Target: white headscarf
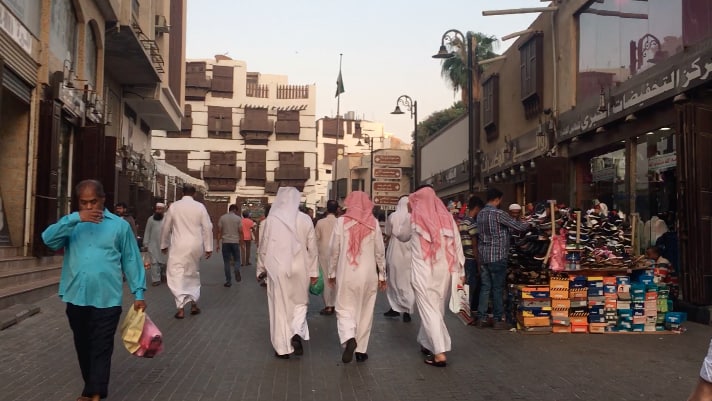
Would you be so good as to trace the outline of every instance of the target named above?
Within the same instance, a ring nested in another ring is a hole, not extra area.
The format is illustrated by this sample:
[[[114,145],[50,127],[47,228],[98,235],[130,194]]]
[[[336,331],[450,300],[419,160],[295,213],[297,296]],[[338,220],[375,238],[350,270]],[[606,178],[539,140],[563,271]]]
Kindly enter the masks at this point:
[[[387,224],[387,235],[391,235],[392,227],[396,227],[401,225],[405,221],[410,221],[410,214],[408,210],[408,202],[409,204],[408,196],[404,196],[399,199],[395,212],[388,217]]]
[[[299,212],[300,194],[296,188],[292,187],[280,187],[266,221],[269,221],[265,228],[264,236],[265,242],[260,244],[266,254],[275,259],[281,259],[279,255],[284,254],[287,249],[291,252],[287,257],[289,258],[298,254],[302,246],[297,234],[297,220]],[[291,271],[286,275],[291,277]]]

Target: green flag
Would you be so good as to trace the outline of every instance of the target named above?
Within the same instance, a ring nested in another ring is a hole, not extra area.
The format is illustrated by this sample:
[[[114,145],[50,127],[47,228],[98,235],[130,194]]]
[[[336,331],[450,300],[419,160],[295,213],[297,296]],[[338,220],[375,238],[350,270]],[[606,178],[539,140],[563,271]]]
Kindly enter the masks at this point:
[[[341,71],[340,70],[337,80],[337,87],[335,97],[338,97],[340,94],[345,92],[342,75]]]

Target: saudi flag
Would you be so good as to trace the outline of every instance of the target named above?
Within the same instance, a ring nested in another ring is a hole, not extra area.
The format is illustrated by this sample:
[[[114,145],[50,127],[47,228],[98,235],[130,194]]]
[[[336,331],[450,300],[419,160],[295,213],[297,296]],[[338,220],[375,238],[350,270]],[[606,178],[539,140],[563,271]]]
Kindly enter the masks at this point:
[[[340,70],[337,80],[337,87],[335,97],[338,97],[340,94],[345,92],[342,75],[341,71]]]

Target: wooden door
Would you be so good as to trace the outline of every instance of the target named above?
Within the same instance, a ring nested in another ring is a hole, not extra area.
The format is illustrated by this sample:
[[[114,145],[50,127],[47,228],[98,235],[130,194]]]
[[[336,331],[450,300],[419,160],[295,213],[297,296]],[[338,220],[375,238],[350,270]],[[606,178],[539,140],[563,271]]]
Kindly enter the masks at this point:
[[[678,169],[680,177],[678,188],[678,214],[681,257],[682,292],[687,301],[698,304],[712,305],[712,233],[712,167],[709,158],[712,153],[712,106],[706,105],[690,104],[682,107],[679,114],[678,157]]]
[[[52,253],[42,240],[41,235],[44,230],[58,219],[58,201],[57,194],[59,182],[59,158],[58,147],[61,119],[61,104],[53,100],[48,100],[40,102],[40,118],[38,130],[39,131],[37,147],[38,156],[35,190],[35,216],[34,221],[32,250],[34,255],[39,256],[47,255]]]

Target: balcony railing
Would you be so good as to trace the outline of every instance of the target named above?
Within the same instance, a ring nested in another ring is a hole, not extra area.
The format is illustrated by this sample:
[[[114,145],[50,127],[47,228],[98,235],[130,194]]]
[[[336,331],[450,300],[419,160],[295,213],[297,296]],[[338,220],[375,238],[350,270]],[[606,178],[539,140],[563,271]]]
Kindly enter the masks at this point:
[[[277,99],[309,99],[309,85],[278,85],[277,90]]]
[[[256,84],[252,83],[248,83],[246,86],[246,97],[265,98],[269,98],[269,89],[267,85]]]

